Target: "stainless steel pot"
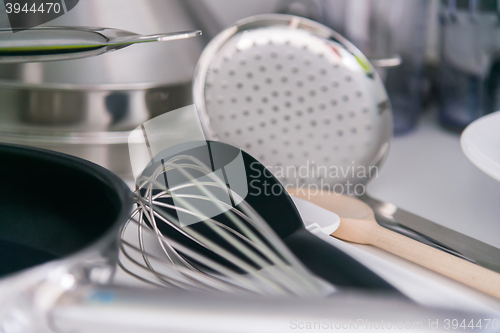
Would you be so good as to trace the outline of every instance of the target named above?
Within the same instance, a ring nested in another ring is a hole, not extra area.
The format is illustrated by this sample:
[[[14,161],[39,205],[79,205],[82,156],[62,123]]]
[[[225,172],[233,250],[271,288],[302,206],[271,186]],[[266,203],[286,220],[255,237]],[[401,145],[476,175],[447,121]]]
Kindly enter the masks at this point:
[[[165,86],[153,86],[149,84],[126,85],[110,87],[102,86],[82,86],[71,89],[65,89],[55,85],[29,85],[14,83],[2,83],[0,87],[0,142],[16,143],[44,148],[66,153],[87,159],[107,168],[125,178],[131,176],[131,172],[127,144],[129,131],[145,121],[167,111],[177,108],[190,100],[190,84],[184,84]]]
[[[6,64],[0,66],[0,142],[19,143],[61,151],[91,160],[125,177],[130,176],[128,152],[126,147],[128,132],[149,119],[167,111],[191,104],[191,81],[195,64],[204,46],[203,39],[196,38],[187,40],[164,43],[141,44],[99,56],[74,60],[20,64]],[[50,26],[107,26],[147,34],[170,31],[193,30],[197,25],[188,15],[181,1],[175,0],[128,1],[126,6],[119,0],[88,0],[81,2],[70,12],[50,22]]]

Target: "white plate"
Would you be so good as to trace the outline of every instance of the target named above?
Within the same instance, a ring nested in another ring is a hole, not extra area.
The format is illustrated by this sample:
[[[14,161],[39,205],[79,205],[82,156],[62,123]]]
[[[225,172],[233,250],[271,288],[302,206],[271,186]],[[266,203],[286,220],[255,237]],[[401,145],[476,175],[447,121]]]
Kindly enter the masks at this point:
[[[482,117],[470,124],[463,132],[461,138],[461,143],[462,149],[468,159],[481,170],[490,176],[500,181],[500,111]]]

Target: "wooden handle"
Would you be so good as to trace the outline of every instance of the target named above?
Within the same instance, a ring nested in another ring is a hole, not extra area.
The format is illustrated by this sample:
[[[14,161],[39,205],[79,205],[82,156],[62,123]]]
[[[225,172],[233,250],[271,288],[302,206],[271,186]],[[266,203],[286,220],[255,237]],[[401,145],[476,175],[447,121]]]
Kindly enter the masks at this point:
[[[372,221],[367,221],[351,219],[341,218],[341,223],[339,228],[331,235],[337,238],[357,243],[372,245],[385,250],[420,265],[500,299],[500,274],[494,272],[465,260],[444,252],[382,227]]]

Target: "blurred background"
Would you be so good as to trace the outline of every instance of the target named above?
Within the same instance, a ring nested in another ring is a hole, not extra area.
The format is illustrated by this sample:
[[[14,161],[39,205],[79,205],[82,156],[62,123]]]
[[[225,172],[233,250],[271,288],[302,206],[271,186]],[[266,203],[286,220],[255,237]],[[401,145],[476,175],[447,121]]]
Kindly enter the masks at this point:
[[[420,115],[431,103],[439,104],[439,120],[442,125],[459,132],[472,121],[485,114],[500,109],[499,90],[499,52],[500,48],[499,21],[499,2],[495,0],[427,0],[394,1],[386,0],[306,0],[302,1],[286,0],[257,1],[241,4],[228,0],[189,1],[191,10],[203,25],[204,30],[209,38],[226,26],[237,20],[253,14],[275,12],[292,14],[309,18],[329,26],[347,38],[372,60],[384,80],[393,106],[396,135],[406,134],[417,126]],[[201,14],[207,12],[213,15],[206,16]]]
[[[215,35],[238,20],[253,15],[265,13],[286,13],[305,17],[331,27],[352,42],[371,60],[383,79],[393,106],[395,136],[402,136],[417,128],[422,115],[432,109],[434,121],[449,130],[460,132],[471,122],[481,116],[500,109],[500,10],[498,0],[258,0],[250,1],[214,0],[129,0],[124,7],[119,0],[87,0],[80,2],[75,9],[44,25],[63,26],[100,26],[117,28],[144,34],[171,31],[201,29],[204,37],[171,43],[156,43],[127,48],[121,51],[83,59],[43,63],[5,64],[0,66],[0,140],[42,146],[86,157],[120,174],[128,172],[123,166],[126,133],[140,124],[162,113],[191,103],[191,83],[196,62],[204,47]]]
[[[143,34],[202,29],[204,36],[164,43],[143,43],[93,57],[60,61],[0,64],[0,142],[36,146],[75,155],[104,166],[133,184],[128,144],[129,133],[145,122],[169,111],[193,104],[193,79],[199,58],[208,43],[218,34],[239,20],[258,14],[281,13],[304,17],[318,22],[338,32],[365,54],[378,72],[387,90],[392,106],[393,128],[395,139],[391,141],[390,116],[386,112],[388,138],[376,160],[377,166],[384,164],[383,172],[367,185],[367,201],[378,207],[377,217],[400,213],[396,224],[422,217],[431,225],[442,226],[498,248],[500,244],[499,204],[500,183],[494,181],[468,161],[460,148],[460,134],[472,121],[500,109],[500,0],[256,0],[248,1],[226,0],[127,0],[125,5],[123,0],[81,0],[73,10],[43,25],[61,26],[109,27]],[[423,292],[418,286],[420,276],[411,281],[398,273],[386,269],[368,256],[362,263],[385,277],[404,280],[414,295],[439,306],[439,283]],[[426,239],[445,239],[451,236],[431,227]],[[4,5],[0,0],[0,28],[9,28]],[[436,280],[446,286],[450,282],[439,276],[429,276],[430,286]],[[377,116],[384,113],[388,103],[379,103]],[[408,263],[391,258],[397,267],[408,267]],[[446,302],[455,303],[453,287]],[[338,139],[326,136],[321,139],[329,143]],[[424,276],[428,272],[409,267]]]

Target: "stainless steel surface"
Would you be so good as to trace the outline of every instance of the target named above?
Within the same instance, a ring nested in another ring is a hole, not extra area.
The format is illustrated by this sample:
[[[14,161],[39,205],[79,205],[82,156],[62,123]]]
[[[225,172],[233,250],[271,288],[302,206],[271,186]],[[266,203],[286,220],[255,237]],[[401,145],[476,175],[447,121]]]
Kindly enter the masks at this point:
[[[121,29],[89,27],[36,27],[16,33],[9,29],[0,29],[0,63],[14,63],[52,61],[79,59],[98,55],[123,48],[133,44],[152,42],[161,42],[185,39],[201,35],[201,31],[192,31],[154,34],[150,35],[141,35]]]
[[[60,332],[102,333],[117,332],[123,333],[142,332],[148,333],[173,332],[262,333],[279,333],[283,332],[333,330],[374,331],[387,330],[400,331],[404,330],[434,332],[446,331],[446,319],[457,319],[460,324],[464,320],[468,325],[472,320],[475,324],[480,320],[490,319],[491,323],[487,329],[485,324],[482,330],[493,332],[497,330],[498,314],[480,313],[470,313],[422,306],[376,294],[339,293],[334,297],[323,299],[302,299],[276,298],[234,297],[218,295],[201,295],[196,293],[150,290],[115,290],[102,288],[89,290],[81,289],[77,293],[64,295],[58,305],[49,313],[54,328]],[[147,307],[137,308],[132,306],[139,302],[148,303]],[[92,320],[88,320],[85,314],[92,314]],[[467,326],[463,331],[474,330]]]
[[[400,65],[401,65],[402,61],[401,55],[397,54],[396,54],[391,57],[383,58],[369,58],[370,62],[376,67],[381,69],[383,68],[387,68],[396,67]]]
[[[74,154],[102,165],[127,178],[132,179],[126,143],[128,132],[148,120],[164,112],[191,104],[191,84],[194,67],[205,43],[202,38],[195,38],[165,43],[147,43],[131,46],[116,52],[111,52],[95,57],[80,59],[38,63],[0,64],[0,141],[27,144]],[[50,22],[54,26],[109,26],[146,35],[160,32],[196,30],[199,24],[191,18],[179,0],[129,0],[126,7],[121,0],[83,0],[70,12]]]
[[[334,185],[349,182],[353,185],[365,183],[373,174],[367,170],[380,166],[387,155],[392,132],[392,120],[390,103],[380,78],[366,58],[349,42],[332,30],[318,23],[295,16],[271,14],[252,17],[240,21],[222,32],[209,43],[199,60],[193,85],[193,97],[208,136],[243,148],[271,168],[282,182],[297,187],[305,183],[332,189]],[[365,169],[364,176],[353,175],[351,171]],[[296,176],[301,168],[306,168],[307,176]],[[331,166],[337,167],[338,176],[331,176]],[[286,171],[287,165],[295,169],[295,173]]]
[[[183,4],[190,15],[199,23],[201,28],[203,32],[203,38],[208,42],[224,28],[224,23],[217,19],[206,1],[202,0],[184,0]],[[225,4],[219,1],[216,5],[222,7],[224,7]],[[230,9],[226,12],[232,13],[234,12]]]
[[[190,99],[190,83],[170,86],[152,86],[147,84],[127,85],[120,87],[78,87],[81,89],[66,89],[56,85],[51,86],[36,85],[26,86],[14,83],[4,84],[0,90],[1,104],[0,109],[0,142],[24,144],[58,151],[81,157],[103,166],[126,178],[132,179],[127,144],[128,135],[137,125],[165,112],[185,105]]]
[[[404,134],[415,127],[421,110],[422,95],[425,87],[423,77],[424,54],[426,42],[426,31],[434,17],[428,12],[432,1],[426,0],[418,0],[394,2],[389,0],[360,0],[356,1],[342,0],[321,0],[323,12],[323,23],[332,28],[347,38],[355,45],[370,59],[384,59],[399,53],[401,61],[399,65],[390,68],[378,67],[375,60],[371,63],[377,67],[387,90],[392,103],[394,122],[394,133],[399,134]]]

